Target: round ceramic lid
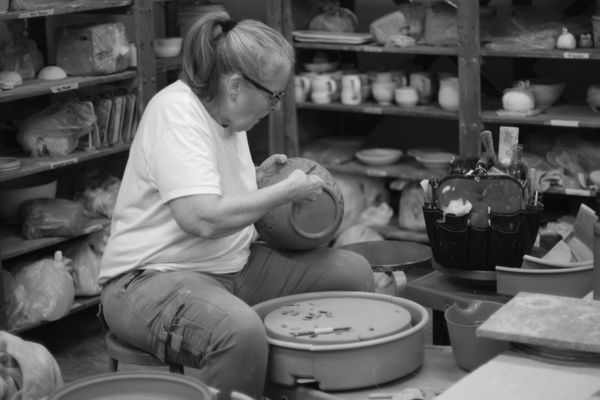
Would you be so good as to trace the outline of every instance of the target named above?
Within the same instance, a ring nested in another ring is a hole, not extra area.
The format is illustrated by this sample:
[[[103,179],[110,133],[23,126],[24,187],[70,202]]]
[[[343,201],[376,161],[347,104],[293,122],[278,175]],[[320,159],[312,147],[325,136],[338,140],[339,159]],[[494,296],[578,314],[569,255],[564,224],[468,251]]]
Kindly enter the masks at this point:
[[[340,215],[340,205],[328,190],[324,189],[320,195],[313,201],[302,203],[294,203],[292,206],[292,212],[290,220],[291,224],[298,234],[306,238],[313,239],[317,239],[330,234],[332,230],[337,229]]]
[[[275,339],[298,343],[325,344],[341,344],[374,339],[398,333],[411,327],[411,315],[404,307],[390,302],[371,299],[344,297],[334,297],[307,300],[286,304],[270,312],[263,320],[269,337]]]

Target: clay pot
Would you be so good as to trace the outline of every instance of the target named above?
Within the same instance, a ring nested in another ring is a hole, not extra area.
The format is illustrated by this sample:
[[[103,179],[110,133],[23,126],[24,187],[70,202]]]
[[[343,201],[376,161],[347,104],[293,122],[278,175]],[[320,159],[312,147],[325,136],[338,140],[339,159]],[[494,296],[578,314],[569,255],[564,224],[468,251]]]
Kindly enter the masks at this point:
[[[274,209],[257,221],[255,226],[261,238],[274,248],[282,250],[306,250],[320,246],[329,242],[341,224],[344,210],[344,203],[342,194],[332,175],[324,168],[314,161],[302,158],[289,158],[285,165],[276,165],[270,170],[264,173],[258,184],[259,189],[276,183],[288,177],[290,173],[297,169],[309,171],[313,166],[317,166],[311,173],[322,178],[324,182],[323,191],[314,201],[299,203],[288,203]]]
[[[587,95],[586,100],[591,109],[595,112],[599,112],[600,106],[600,84],[592,84],[594,85],[590,85],[587,91]]]
[[[459,81],[457,77],[447,77],[440,80],[440,84],[438,94],[438,102],[441,108],[448,111],[459,111]]]

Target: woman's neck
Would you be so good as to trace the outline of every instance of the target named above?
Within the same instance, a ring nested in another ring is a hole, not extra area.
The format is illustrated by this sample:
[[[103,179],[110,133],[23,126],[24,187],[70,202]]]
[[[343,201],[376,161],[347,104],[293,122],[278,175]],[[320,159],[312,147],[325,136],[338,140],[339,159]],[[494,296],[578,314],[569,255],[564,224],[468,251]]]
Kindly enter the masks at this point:
[[[221,110],[219,98],[215,97],[210,100],[205,100],[201,99],[202,103],[209,114],[220,126],[226,128],[230,125],[228,119]]]

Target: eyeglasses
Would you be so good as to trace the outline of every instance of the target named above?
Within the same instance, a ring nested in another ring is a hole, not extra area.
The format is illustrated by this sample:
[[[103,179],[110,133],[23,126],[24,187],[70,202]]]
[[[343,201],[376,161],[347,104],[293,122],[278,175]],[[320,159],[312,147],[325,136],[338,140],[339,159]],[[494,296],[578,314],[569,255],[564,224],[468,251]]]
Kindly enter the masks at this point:
[[[285,94],[285,90],[282,91],[278,93],[275,93],[261,84],[245,75],[246,74],[241,74],[244,78],[245,79],[258,89],[261,90],[269,95],[269,101],[270,107],[275,107],[281,100]]]

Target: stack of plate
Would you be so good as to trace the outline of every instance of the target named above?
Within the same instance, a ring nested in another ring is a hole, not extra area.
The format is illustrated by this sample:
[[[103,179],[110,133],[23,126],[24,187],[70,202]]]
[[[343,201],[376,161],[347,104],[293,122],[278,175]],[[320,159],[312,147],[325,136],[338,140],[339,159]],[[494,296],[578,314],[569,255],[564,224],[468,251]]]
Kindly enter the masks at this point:
[[[343,44],[363,44],[372,41],[373,37],[370,33],[339,32],[338,32],[307,30],[298,30],[292,32],[293,38],[298,41],[303,42],[321,42]]]
[[[9,157],[0,157],[0,174],[17,170],[21,167],[21,162],[19,158]]]

